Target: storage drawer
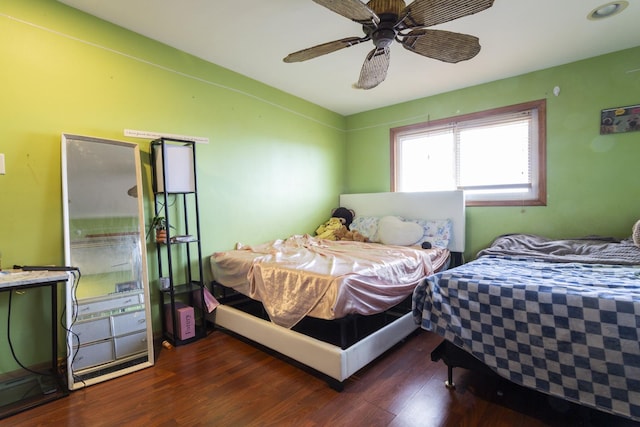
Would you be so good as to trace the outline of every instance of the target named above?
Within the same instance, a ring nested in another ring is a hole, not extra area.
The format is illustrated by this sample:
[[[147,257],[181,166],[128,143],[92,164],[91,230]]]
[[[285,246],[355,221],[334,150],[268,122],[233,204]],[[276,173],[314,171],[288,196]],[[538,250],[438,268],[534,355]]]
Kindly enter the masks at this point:
[[[115,338],[115,353],[117,358],[121,358],[126,356],[145,351],[147,350],[147,346],[146,331],[145,331],[134,334]]]
[[[83,316],[91,314],[125,308],[129,306],[141,304],[142,300],[141,295],[137,293],[110,299],[89,301],[81,301],[78,305],[78,316]]]
[[[144,310],[141,310],[120,315],[116,315],[112,316],[113,328],[113,332],[114,336],[122,335],[134,332],[146,330],[146,319]]]
[[[111,337],[111,325],[108,317],[77,323],[72,326],[73,331],[78,337],[80,345],[86,344],[95,341],[103,340]]]
[[[76,355],[72,366],[74,370],[79,370],[90,367],[95,366],[113,361],[115,357],[113,347],[113,342],[110,340],[80,347]]]

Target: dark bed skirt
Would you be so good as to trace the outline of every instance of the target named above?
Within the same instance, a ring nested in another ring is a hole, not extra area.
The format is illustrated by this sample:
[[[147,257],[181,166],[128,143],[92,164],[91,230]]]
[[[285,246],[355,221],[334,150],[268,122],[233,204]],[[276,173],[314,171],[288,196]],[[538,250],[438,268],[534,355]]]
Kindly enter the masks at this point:
[[[327,343],[346,349],[364,338],[396,320],[411,311],[411,294],[405,300],[385,312],[367,316],[356,314],[351,314],[343,318],[332,320],[319,319],[308,316],[304,318],[291,329],[295,331]],[[268,314],[261,303],[216,282],[211,282],[215,297],[222,303],[233,307],[244,312],[265,320],[269,320]]]

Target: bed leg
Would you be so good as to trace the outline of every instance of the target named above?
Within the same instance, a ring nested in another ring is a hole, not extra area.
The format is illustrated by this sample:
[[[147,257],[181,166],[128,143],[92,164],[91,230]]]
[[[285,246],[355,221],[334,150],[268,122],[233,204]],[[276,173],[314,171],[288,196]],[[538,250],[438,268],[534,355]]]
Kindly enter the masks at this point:
[[[347,345],[347,327],[346,325],[347,319],[341,319],[340,322],[340,345],[342,349],[345,349]]]
[[[447,364],[448,372],[448,379],[449,380],[445,381],[445,387],[450,390],[451,390],[455,389],[455,384],[453,381],[453,367],[448,365]]]
[[[358,316],[355,316],[353,320],[353,329],[354,343],[356,340],[357,342],[359,337],[358,330],[358,323],[357,325]]]
[[[335,379],[330,378],[330,379],[326,380],[330,388],[338,392],[342,392],[344,389],[344,382],[341,382]]]
[[[350,314],[343,318],[339,319],[340,333],[340,345],[342,349],[346,349],[349,345],[350,340],[349,339],[349,332],[352,326],[352,331],[353,339],[352,343],[358,341],[358,327],[357,322],[358,316]]]

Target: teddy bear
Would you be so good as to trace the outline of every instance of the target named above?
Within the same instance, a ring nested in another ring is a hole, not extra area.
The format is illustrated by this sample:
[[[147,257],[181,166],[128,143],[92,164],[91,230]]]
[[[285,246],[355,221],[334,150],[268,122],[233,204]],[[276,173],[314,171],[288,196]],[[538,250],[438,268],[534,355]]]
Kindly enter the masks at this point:
[[[341,228],[344,227],[341,219],[336,217],[332,217],[327,221],[319,226],[316,230],[316,237],[323,239],[332,240],[336,240],[335,232]]]
[[[364,242],[369,240],[358,232],[349,230],[348,226],[351,224],[355,215],[354,211],[350,209],[342,207],[338,207],[332,211],[332,215],[330,219],[319,226],[316,230],[316,237],[328,240],[352,240]]]
[[[332,211],[331,218],[340,218],[343,225],[348,228],[352,222],[355,215],[355,211],[344,207],[338,207]]]
[[[344,240],[364,242],[368,242],[368,239],[356,230],[349,230],[346,226],[342,226],[342,227],[334,232],[336,240]]]

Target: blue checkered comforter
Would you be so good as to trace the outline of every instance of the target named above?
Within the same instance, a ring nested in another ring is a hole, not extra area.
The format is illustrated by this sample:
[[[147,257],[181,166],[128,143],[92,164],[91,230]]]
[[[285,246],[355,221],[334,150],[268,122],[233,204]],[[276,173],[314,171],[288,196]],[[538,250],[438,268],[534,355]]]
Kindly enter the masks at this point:
[[[569,263],[552,263],[533,259],[508,256],[483,256],[471,262],[428,277],[415,289],[413,297],[413,313],[415,321],[423,328],[436,333],[470,353],[502,376],[516,383],[556,396],[607,412],[640,420],[640,266]]]

